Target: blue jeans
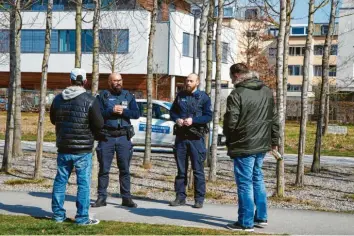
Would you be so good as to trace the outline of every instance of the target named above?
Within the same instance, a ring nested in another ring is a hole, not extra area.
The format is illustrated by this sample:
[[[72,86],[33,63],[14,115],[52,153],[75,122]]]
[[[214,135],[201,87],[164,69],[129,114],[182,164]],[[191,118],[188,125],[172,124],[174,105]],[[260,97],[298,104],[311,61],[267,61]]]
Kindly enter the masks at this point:
[[[267,220],[267,195],[263,177],[262,168],[265,153],[260,153],[255,155],[243,156],[234,158],[234,170],[238,193],[238,220],[239,224],[245,227],[254,227],[254,220]],[[256,207],[256,213],[255,210],[255,205]]]
[[[77,224],[83,224],[89,221],[89,216],[88,212],[90,204],[90,184],[91,180],[92,160],[92,153],[74,154],[67,154],[59,153],[57,160],[57,174],[54,181],[52,197],[52,210],[54,214],[53,217],[55,221],[60,222],[64,221],[66,218],[66,212],[63,207],[65,199],[66,186],[69,178],[72,171],[73,167],[75,167],[77,179],[77,184],[78,188],[76,201],[77,213],[75,218]]]

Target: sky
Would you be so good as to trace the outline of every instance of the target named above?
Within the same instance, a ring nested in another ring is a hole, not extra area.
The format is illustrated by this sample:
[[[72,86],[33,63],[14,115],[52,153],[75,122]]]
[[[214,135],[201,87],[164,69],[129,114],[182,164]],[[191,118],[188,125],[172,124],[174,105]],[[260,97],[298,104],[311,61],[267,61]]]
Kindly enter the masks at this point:
[[[308,8],[308,1],[304,0],[297,0],[295,8],[293,14],[293,19],[292,23],[299,24],[307,24]],[[315,14],[315,23],[325,23],[329,21],[330,8],[330,4],[327,4],[326,6],[318,10]]]

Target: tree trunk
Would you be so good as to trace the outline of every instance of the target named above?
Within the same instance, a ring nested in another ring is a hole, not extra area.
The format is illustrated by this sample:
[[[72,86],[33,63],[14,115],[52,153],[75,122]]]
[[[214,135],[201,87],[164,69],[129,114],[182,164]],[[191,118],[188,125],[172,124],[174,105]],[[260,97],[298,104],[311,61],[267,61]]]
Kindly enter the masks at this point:
[[[215,91],[215,97],[213,117],[213,130],[212,135],[211,158],[211,164],[209,174],[209,181],[215,182],[217,178],[216,172],[217,174],[217,149],[218,131],[218,127],[220,116],[220,103],[221,81],[221,59],[222,54],[221,39],[222,30],[223,10],[224,0],[218,0],[218,16],[217,20],[216,39],[216,71],[215,84],[216,82]]]
[[[193,73],[196,73],[196,67],[197,51],[197,16],[195,12],[194,15],[194,19],[193,28],[194,26],[193,33]]]
[[[303,67],[303,79],[302,83],[301,104],[301,111],[300,128],[300,132],[298,148],[298,160],[296,180],[295,185],[301,187],[304,185],[304,164],[303,159],[305,154],[306,144],[306,132],[308,117],[308,97],[309,77],[310,57],[312,48],[313,38],[314,24],[315,0],[310,0],[309,3],[308,29],[308,34],[306,40],[306,44],[304,60]]]
[[[151,15],[151,21],[149,37],[148,53],[147,64],[148,75],[147,82],[147,111],[146,128],[145,145],[145,149],[143,165],[147,169],[151,168],[151,142],[152,120],[152,100],[153,80],[154,76],[153,75],[153,51],[155,35],[156,27],[158,0],[153,0],[153,7]]]
[[[284,142],[284,126],[285,122],[284,105],[283,73],[284,61],[284,47],[285,33],[287,13],[286,11],[287,7],[286,8],[287,3],[286,0],[280,0],[280,23],[279,32],[277,40],[277,53],[276,62],[277,84],[277,110],[278,108],[280,131],[279,129],[280,137],[280,151],[282,151]],[[284,161],[280,159],[277,163],[277,167],[276,171],[277,177],[277,188],[276,195],[283,198],[285,189],[284,168]]]
[[[100,18],[100,14],[101,0],[94,0],[95,8],[94,7],[93,26],[93,51],[92,60],[93,58],[92,67],[92,76],[91,95],[96,96],[98,92],[99,82],[99,45],[99,36]],[[94,142],[94,147],[92,151],[93,158],[92,167],[92,175],[91,179],[92,181],[92,185],[95,189],[98,185],[98,162],[96,150],[97,146],[97,141]]]
[[[93,52],[92,59],[93,57],[92,68],[92,79],[91,92],[94,97],[97,94],[99,85],[99,45],[99,37],[100,17],[100,12],[101,0],[94,0],[95,8],[94,7],[93,26]]]
[[[311,172],[318,173],[320,172],[320,158],[321,154],[322,134],[322,129],[325,113],[325,107],[327,91],[329,76],[329,66],[330,50],[332,42],[332,36],[334,29],[334,25],[336,13],[337,0],[331,0],[331,13],[329,23],[329,29],[327,33],[325,42],[324,47],[324,54],[322,58],[322,79],[320,95],[319,113],[317,121],[316,137],[314,151],[313,161],[311,169]]]
[[[16,62],[15,75],[15,82],[16,86],[15,93],[16,98],[15,103],[14,126],[14,130],[13,153],[13,158],[23,157],[23,154],[21,144],[21,103],[21,48],[21,23],[22,25],[20,13],[21,9],[21,1],[16,1],[16,9],[17,9],[15,17],[16,24],[15,47],[15,58]]]
[[[286,117],[287,111],[286,113],[287,107],[287,90],[288,76],[289,68],[288,70],[289,56],[289,44],[290,32],[291,26],[290,28],[291,18],[291,10],[292,12],[291,5],[291,0],[287,0],[286,13],[287,14],[286,21],[285,34],[284,41],[283,70],[283,95],[284,93],[283,105],[284,117],[282,127],[283,125],[283,133],[279,134],[281,135],[281,139],[282,141],[280,146],[280,150],[279,150],[282,155],[284,155],[285,143],[285,129],[286,121],[287,115]]]
[[[53,0],[49,0],[47,7],[46,28],[45,41],[45,45],[42,64],[42,76],[41,83],[40,102],[39,119],[38,117],[37,135],[36,150],[35,165],[34,178],[39,180],[42,176],[42,167],[43,145],[44,134],[45,118],[46,97],[47,89],[48,64],[50,55],[51,38],[52,22],[52,14]]]
[[[2,170],[6,172],[10,172],[12,167],[13,152],[14,132],[14,116],[16,96],[15,90],[16,88],[16,82],[15,84],[17,63],[16,58],[16,40],[15,40],[17,32],[17,28],[16,13],[17,15],[16,7],[12,7],[10,14],[10,79],[8,91],[7,115],[6,130],[4,151],[2,165]]]
[[[330,99],[330,94],[329,83],[327,83],[326,92],[325,110],[324,122],[323,135],[324,137],[327,134],[328,128],[330,117],[329,118],[330,114],[330,105],[329,107]]]
[[[200,80],[199,89],[204,91],[206,88],[206,72],[207,60],[206,43],[207,39],[208,23],[208,18],[210,5],[209,0],[204,0],[202,5],[202,9],[199,27],[199,47],[200,51],[199,60],[199,73],[198,73]]]
[[[212,45],[214,33],[214,16],[215,2],[214,0],[210,0],[209,7],[208,22],[207,43],[207,60],[206,81],[206,86],[205,91],[210,97],[211,95],[211,91],[213,67],[213,49]],[[210,167],[211,163],[210,143],[210,132],[205,135],[205,140],[207,152],[206,165]],[[208,124],[208,127],[210,127],[210,124]]]
[[[82,24],[82,0],[76,0],[76,41],[75,60],[75,67],[77,68],[81,68],[82,50],[81,42]]]

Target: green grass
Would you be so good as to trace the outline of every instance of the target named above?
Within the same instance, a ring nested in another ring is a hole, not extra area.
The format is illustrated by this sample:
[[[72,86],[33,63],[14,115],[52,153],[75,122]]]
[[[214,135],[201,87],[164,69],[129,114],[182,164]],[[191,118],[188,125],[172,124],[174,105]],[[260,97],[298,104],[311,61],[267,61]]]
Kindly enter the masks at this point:
[[[75,235],[113,235],[111,234],[120,235],[192,235],[190,234],[199,235],[222,235],[241,234],[230,231],[198,228],[164,225],[157,225],[137,223],[129,223],[106,221],[101,221],[100,224],[92,226],[78,226],[71,222],[67,222],[59,224],[54,222],[49,219],[39,218],[35,218],[27,216],[18,216],[0,215],[0,234],[11,235],[50,235],[54,234]]]
[[[354,194],[348,194],[344,196],[345,199],[349,199],[354,201]]]
[[[12,185],[12,186],[16,185],[33,184],[40,184],[44,182],[46,180],[42,179],[12,179],[4,181],[4,184],[8,185]]]

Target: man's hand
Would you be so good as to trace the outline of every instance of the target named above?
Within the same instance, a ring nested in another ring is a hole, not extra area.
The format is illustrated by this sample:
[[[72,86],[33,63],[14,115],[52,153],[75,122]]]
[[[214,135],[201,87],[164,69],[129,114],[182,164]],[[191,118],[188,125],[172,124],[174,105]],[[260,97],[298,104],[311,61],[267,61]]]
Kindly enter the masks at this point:
[[[119,114],[120,116],[123,112],[123,110],[124,108],[120,105],[115,105],[113,108],[113,112]]]
[[[272,146],[272,150],[278,151],[278,146]]]
[[[182,127],[184,122],[184,120],[182,119],[177,119],[176,122],[178,126]]]
[[[184,125],[187,126],[193,125],[192,124],[192,118],[188,118],[184,120]]]

